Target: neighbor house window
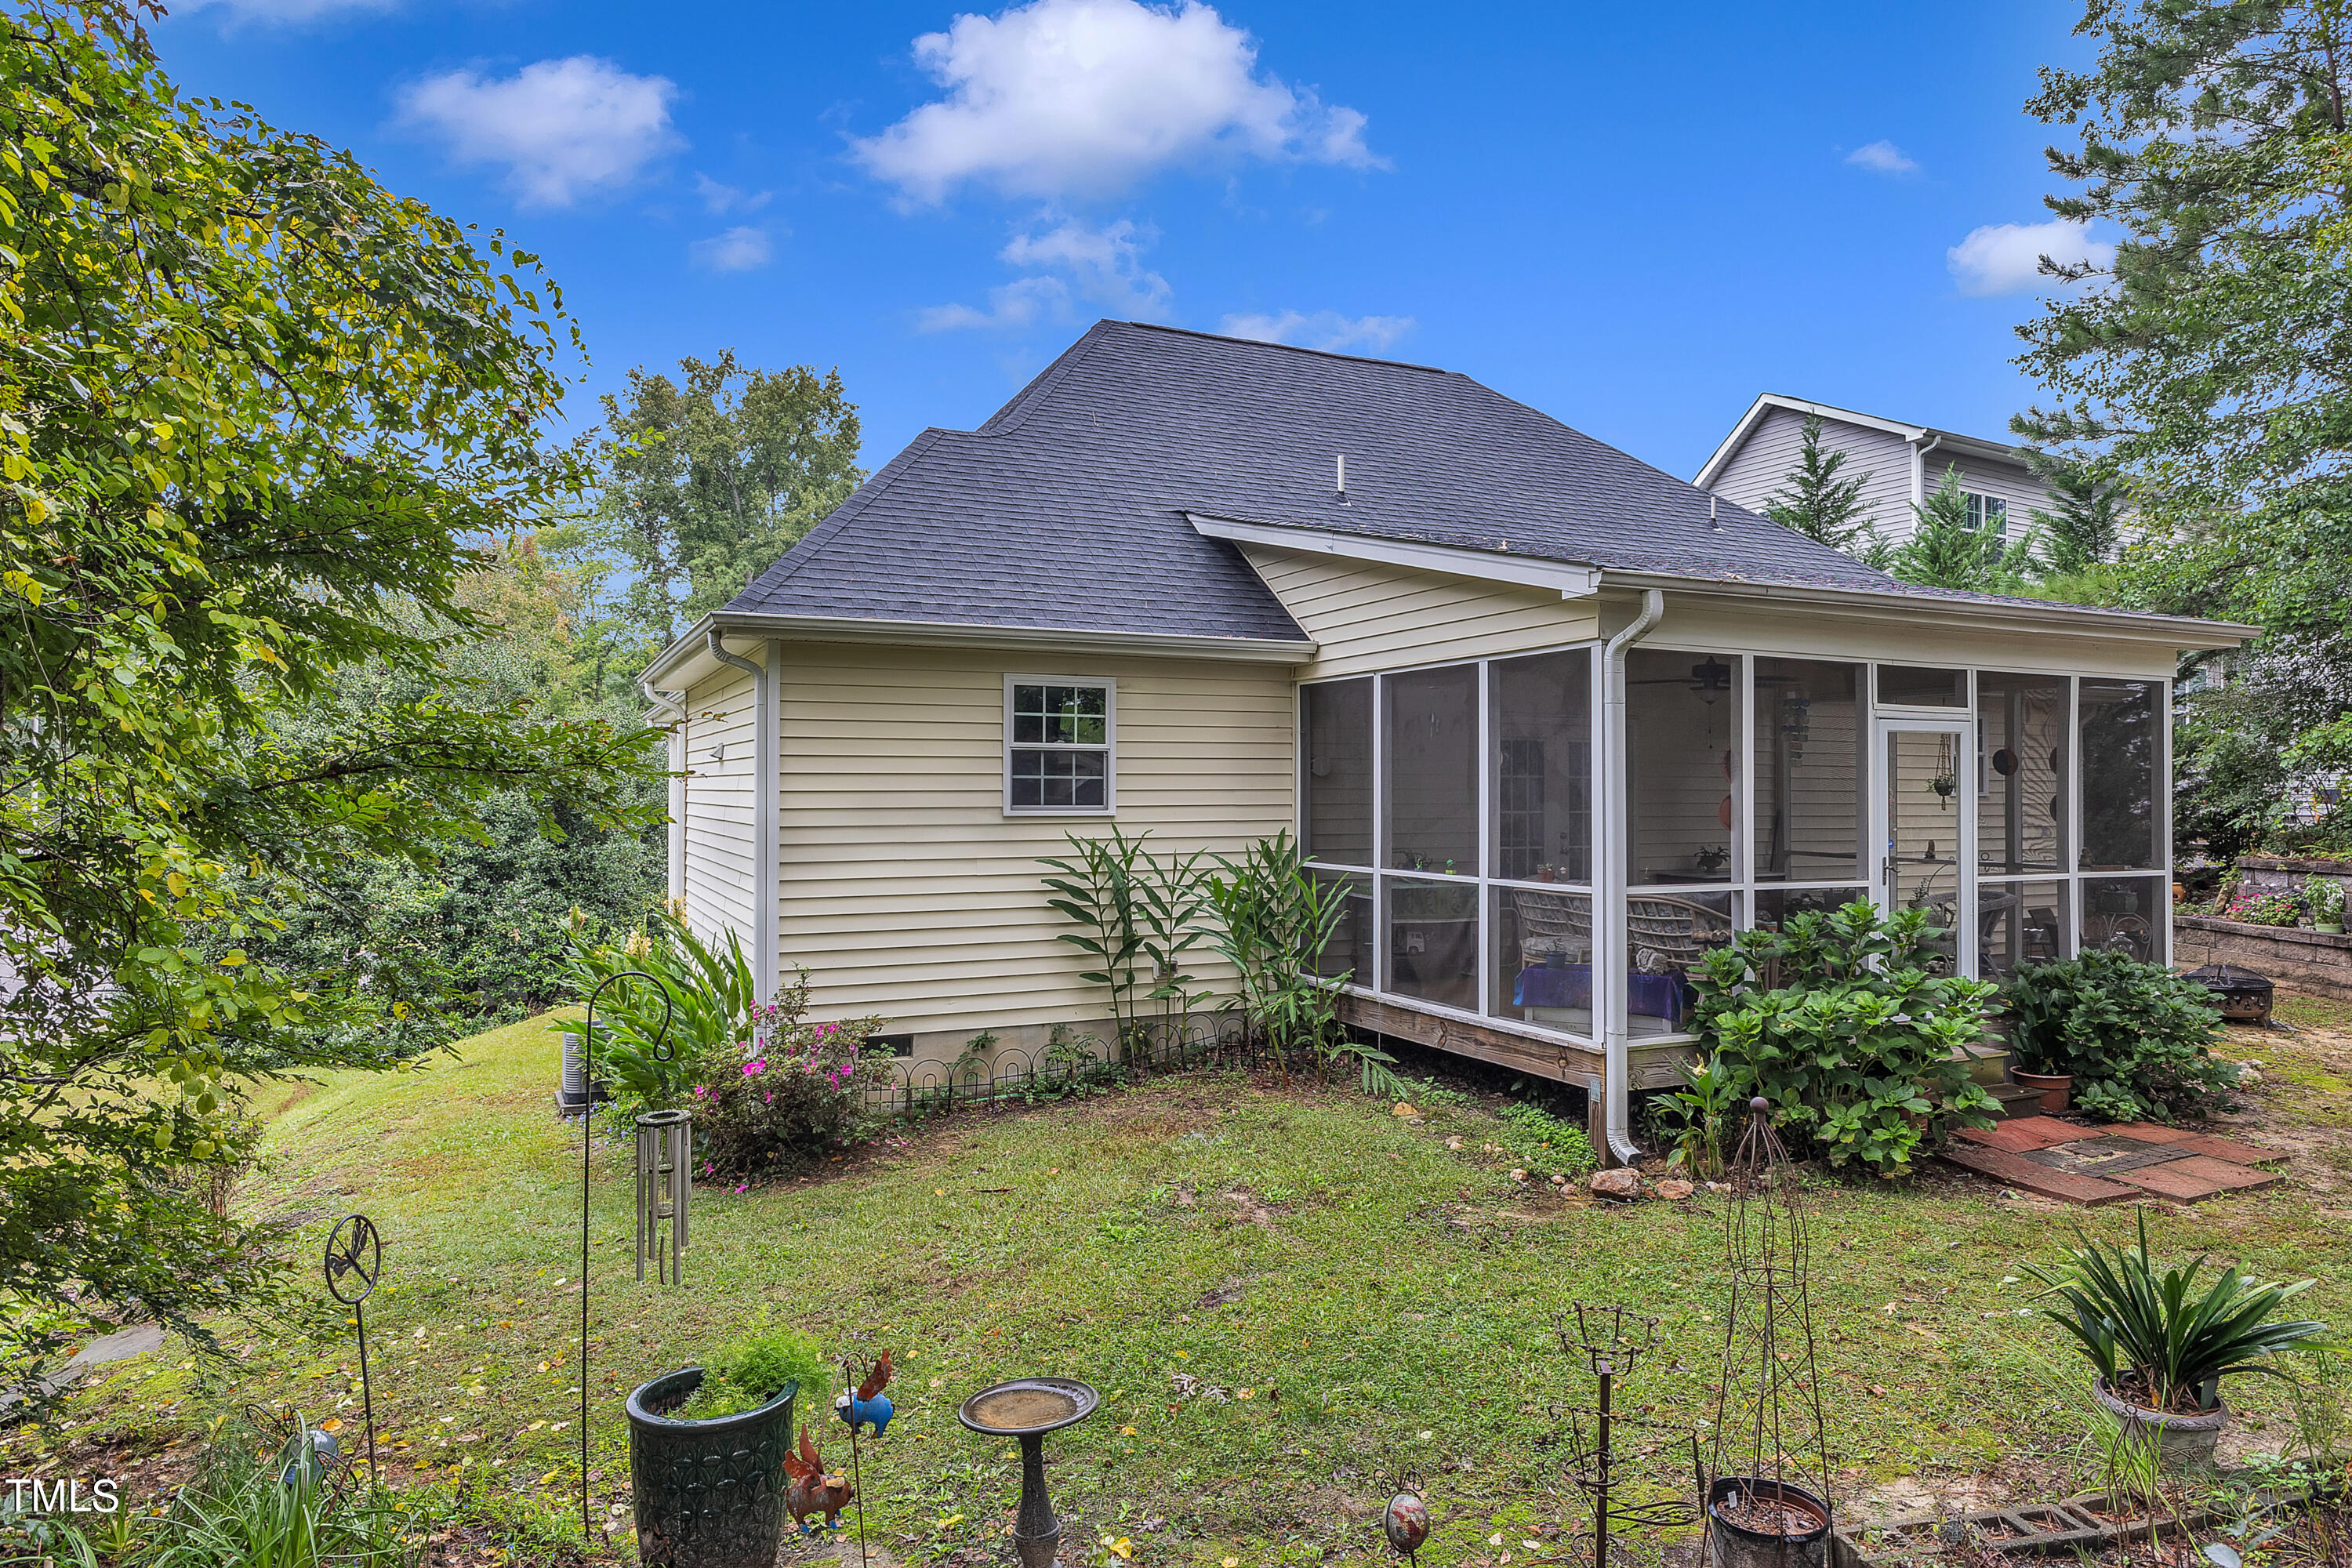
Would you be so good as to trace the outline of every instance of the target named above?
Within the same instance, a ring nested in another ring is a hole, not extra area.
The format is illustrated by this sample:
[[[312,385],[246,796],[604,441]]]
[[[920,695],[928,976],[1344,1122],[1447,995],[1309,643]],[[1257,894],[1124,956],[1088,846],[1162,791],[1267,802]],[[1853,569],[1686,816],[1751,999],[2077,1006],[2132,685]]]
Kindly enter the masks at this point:
[[[1996,534],[2005,534],[2008,503],[2004,499],[1964,491],[1968,526],[1972,531],[1989,531]]]
[[[1112,681],[1061,677],[1010,677],[1006,682],[1005,810],[1015,813],[1109,814],[1114,806],[1115,687]]]

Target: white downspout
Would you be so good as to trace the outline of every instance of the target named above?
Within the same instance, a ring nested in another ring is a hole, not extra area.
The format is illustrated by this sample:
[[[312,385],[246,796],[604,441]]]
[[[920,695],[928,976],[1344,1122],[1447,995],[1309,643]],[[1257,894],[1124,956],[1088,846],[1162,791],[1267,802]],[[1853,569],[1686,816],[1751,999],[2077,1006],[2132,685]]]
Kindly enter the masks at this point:
[[[1626,846],[1631,826],[1627,780],[1625,650],[1656,627],[1664,614],[1663,590],[1645,589],[1641,612],[1632,623],[1608,640],[1603,651],[1604,668],[1601,845],[1599,888],[1601,940],[1594,955],[1594,1000],[1602,1020],[1606,1157],[1624,1165],[1636,1163],[1642,1152],[1631,1138],[1629,1105],[1627,924],[1625,908],[1627,877]]]
[[[1926,478],[1926,461],[1927,454],[1939,447],[1944,437],[1940,432],[1924,446],[1913,443],[1914,458],[1912,481],[1913,503],[1916,508],[1924,508],[1927,493]],[[1916,513],[1912,526],[1916,527]]]
[[[778,963],[777,915],[781,893],[777,864],[778,833],[774,816],[779,780],[776,755],[776,702],[773,682],[774,642],[762,644],[762,657],[758,662],[727,652],[718,628],[707,631],[707,647],[717,661],[753,675],[754,746],[752,771],[754,784],[752,922],[751,940],[757,991],[762,1000],[775,994]]]
[[[635,682],[638,691],[668,726],[667,743],[668,772],[668,818],[666,863],[667,894],[674,905],[683,900],[685,892],[687,837],[686,832],[688,750],[686,693],[667,691],[653,687],[643,674]]]

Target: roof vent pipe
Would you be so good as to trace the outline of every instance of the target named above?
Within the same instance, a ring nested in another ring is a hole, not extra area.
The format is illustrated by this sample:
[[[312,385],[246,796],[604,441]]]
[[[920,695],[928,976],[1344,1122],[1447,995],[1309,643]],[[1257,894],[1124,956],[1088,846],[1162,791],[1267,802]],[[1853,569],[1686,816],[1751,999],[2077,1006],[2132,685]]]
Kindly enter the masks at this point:
[[[1604,1121],[1608,1157],[1629,1165],[1643,1152],[1631,1137],[1628,1096],[1628,982],[1626,900],[1628,808],[1626,650],[1651,632],[1664,616],[1663,591],[1647,589],[1638,616],[1604,645],[1602,841],[1599,884],[1601,938],[1594,968],[1594,1000],[1601,1018],[1604,1061]]]
[[[1335,494],[1343,500],[1347,498],[1348,489],[1346,477],[1344,453],[1335,454]]]
[[[1710,492],[1708,519],[1710,530],[1720,531],[1720,525],[1717,515],[1717,497]]]

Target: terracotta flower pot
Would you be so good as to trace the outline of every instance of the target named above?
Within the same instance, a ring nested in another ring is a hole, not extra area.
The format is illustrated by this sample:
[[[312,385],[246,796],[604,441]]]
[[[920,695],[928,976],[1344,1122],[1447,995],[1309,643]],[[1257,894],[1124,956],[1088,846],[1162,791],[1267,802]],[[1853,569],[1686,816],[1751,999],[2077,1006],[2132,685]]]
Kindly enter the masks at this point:
[[[2093,1392],[2100,1404],[2118,1419],[2127,1441],[2154,1447],[2158,1469],[2169,1473],[2212,1468],[2219,1440],[2231,1415],[2225,1403],[2217,1400],[2215,1409],[2187,1415],[2146,1409],[2115,1394],[2101,1377],[2095,1379]]]
[[[2065,1111],[2070,1106],[2072,1074],[2043,1074],[2028,1072],[2012,1067],[2009,1071],[2011,1080],[2021,1086],[2040,1091],[2039,1106],[2044,1114],[2053,1114]]]

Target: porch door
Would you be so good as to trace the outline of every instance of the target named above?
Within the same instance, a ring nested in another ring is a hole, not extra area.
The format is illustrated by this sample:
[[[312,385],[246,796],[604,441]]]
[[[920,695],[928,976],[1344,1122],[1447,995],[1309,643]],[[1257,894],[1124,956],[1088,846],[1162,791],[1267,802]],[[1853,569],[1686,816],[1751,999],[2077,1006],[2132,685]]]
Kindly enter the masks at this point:
[[[1886,912],[1922,906],[1931,910],[1931,923],[1947,931],[1941,943],[1949,973],[1974,973],[1977,946],[1970,912],[1975,905],[1974,872],[1977,797],[1976,763],[1969,721],[1900,720],[1877,723],[1880,780],[1873,804],[1873,843],[1879,847],[1874,893]]]

